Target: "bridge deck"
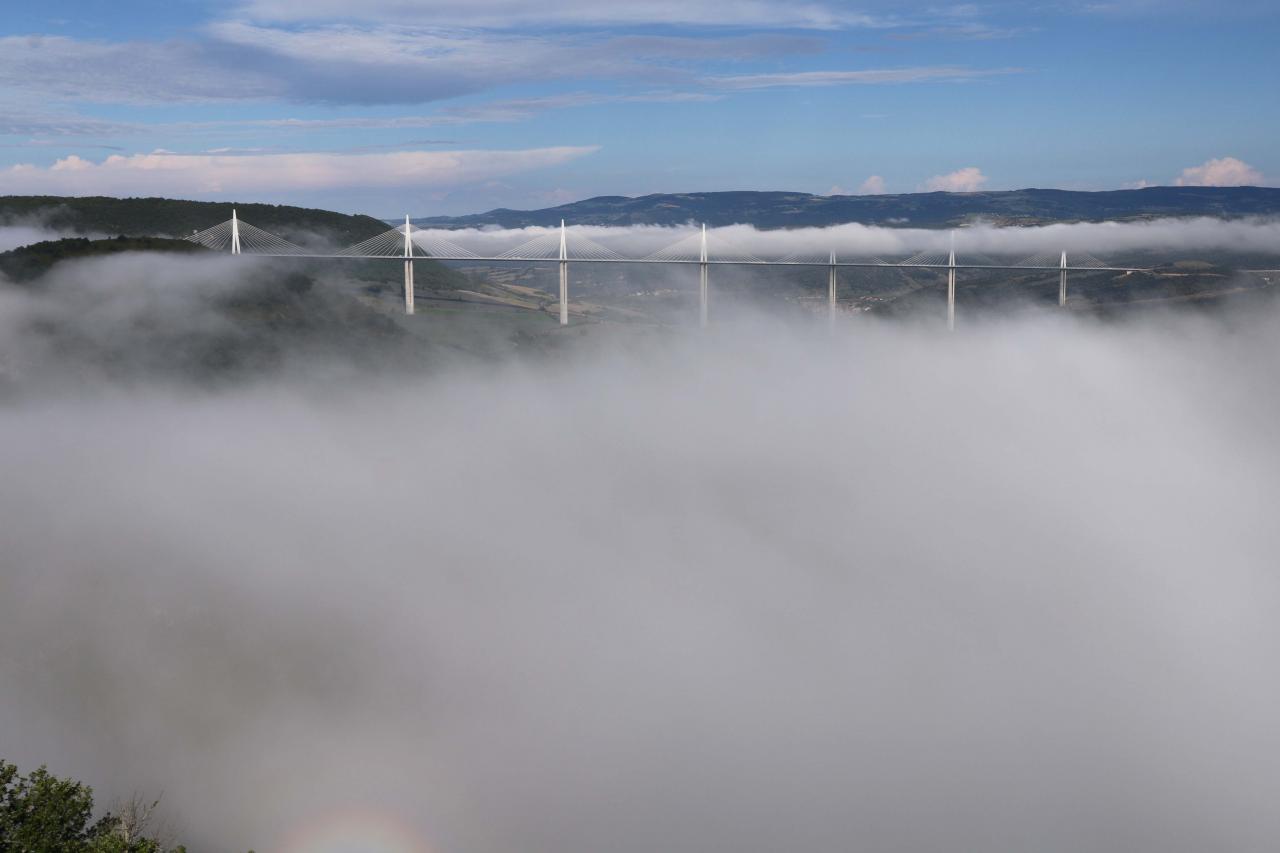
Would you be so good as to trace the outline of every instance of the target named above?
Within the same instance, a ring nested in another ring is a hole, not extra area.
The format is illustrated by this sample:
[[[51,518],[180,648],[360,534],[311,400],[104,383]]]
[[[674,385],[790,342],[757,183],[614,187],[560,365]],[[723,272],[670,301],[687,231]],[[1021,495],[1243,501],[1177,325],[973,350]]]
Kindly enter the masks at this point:
[[[564,259],[543,257],[415,255],[411,257],[399,254],[360,255],[341,254],[241,252],[241,257],[255,257],[350,260],[423,260],[490,263],[558,263],[562,261],[575,264],[637,264],[737,266],[828,267],[883,269],[976,270],[996,270],[1060,272],[1064,269],[1069,272],[1152,272],[1156,268],[1146,267],[1092,266],[1085,267],[1035,266],[957,263],[953,266],[948,264],[895,263],[880,263],[849,261],[781,260],[709,259],[705,262],[698,259],[610,258],[569,257]],[[1248,270],[1246,272],[1267,272]]]

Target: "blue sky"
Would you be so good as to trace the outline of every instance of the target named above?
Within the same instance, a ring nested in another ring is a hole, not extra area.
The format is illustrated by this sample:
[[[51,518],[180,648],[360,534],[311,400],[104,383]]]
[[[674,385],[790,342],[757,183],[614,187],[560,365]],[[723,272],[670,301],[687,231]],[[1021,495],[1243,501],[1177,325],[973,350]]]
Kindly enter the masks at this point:
[[[9,7],[0,19],[0,193],[149,195],[311,204],[384,216],[471,212],[496,207],[539,207],[593,195],[739,189],[853,193],[1046,187],[1105,189],[1158,184],[1274,184],[1280,182],[1280,7],[1272,1],[1147,0],[965,3],[657,0],[633,3],[574,0],[173,0],[55,1]]]

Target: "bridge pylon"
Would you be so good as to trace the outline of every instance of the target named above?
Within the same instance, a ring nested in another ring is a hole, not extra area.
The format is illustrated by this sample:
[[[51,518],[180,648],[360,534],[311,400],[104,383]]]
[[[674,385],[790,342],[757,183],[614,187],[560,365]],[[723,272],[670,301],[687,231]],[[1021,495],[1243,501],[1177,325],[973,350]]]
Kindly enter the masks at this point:
[[[1067,273],[1068,265],[1067,254],[1064,250],[1061,255],[1059,289],[1059,296],[1058,303],[1060,307],[1066,307],[1067,303]]]
[[[947,297],[947,326],[949,331],[954,331],[955,325],[956,270],[955,237],[955,233],[951,232],[951,244],[948,264]]]
[[[828,283],[828,314],[829,326],[834,329],[837,311],[837,289],[838,285],[837,270],[837,260],[835,250],[830,253],[830,259]]]
[[[414,279],[413,246],[411,232],[412,228],[409,215],[406,213],[404,235],[404,308],[407,315],[415,315],[415,286]]]
[[[566,222],[562,219],[560,229],[559,256],[559,325],[568,325],[568,264]]]
[[[707,328],[709,319],[709,279],[708,250],[706,224],[702,223],[699,269],[699,322],[700,328]]]
[[[241,246],[238,215],[234,207],[232,211],[231,228],[231,253],[236,255],[241,254]]]

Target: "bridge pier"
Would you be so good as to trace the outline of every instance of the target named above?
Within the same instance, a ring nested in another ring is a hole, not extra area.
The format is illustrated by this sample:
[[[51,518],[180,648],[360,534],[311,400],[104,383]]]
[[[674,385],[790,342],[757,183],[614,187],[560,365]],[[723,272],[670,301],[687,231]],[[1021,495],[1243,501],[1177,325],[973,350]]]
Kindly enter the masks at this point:
[[[414,265],[412,260],[408,260],[404,262],[404,302],[405,314],[410,315],[415,314],[415,302]]]
[[[700,328],[707,328],[709,321],[709,287],[708,264],[702,261],[699,266],[699,324]]]
[[[829,325],[833,330],[835,325],[837,310],[837,289],[838,281],[837,277],[836,254],[832,250],[830,259],[828,289],[828,313]]]
[[[567,240],[565,223],[562,219],[561,226],[559,256],[559,325],[568,325],[568,273]]]
[[[1067,303],[1067,268],[1068,264],[1066,251],[1063,251],[1061,258],[1059,288],[1059,296],[1058,303],[1060,307],[1066,307]]]
[[[413,258],[412,226],[409,215],[406,215],[404,233],[404,305],[406,314],[412,316],[415,312],[414,298],[415,292]]]
[[[343,250],[327,252],[305,248],[240,220],[234,207],[230,220],[192,234],[187,240],[213,250],[240,256],[247,241],[249,255],[300,259],[353,258],[401,259],[404,265],[404,303],[406,315],[415,313],[415,243],[422,246],[421,256],[446,261],[559,262],[559,324],[569,325],[567,227],[561,220],[558,259],[550,251],[554,234],[541,233],[527,243],[491,257],[482,256],[412,225],[411,217],[406,216],[404,228],[395,227]],[[699,327],[709,326],[709,255],[707,225],[703,224],[700,233],[682,238],[671,246],[643,257],[626,257],[583,236],[583,251],[574,246],[577,259],[584,262],[673,263],[684,265],[699,264]],[[1065,308],[1069,305],[1068,279],[1070,271],[1152,272],[1150,267],[1111,266],[1078,248],[1074,266],[1070,265],[1067,251],[1062,251],[1058,267],[1040,252],[1015,264],[966,262],[964,269],[1046,273],[1052,270],[1059,272],[1058,306]],[[958,268],[955,235],[952,231],[949,255],[941,257],[930,247],[897,264],[850,261],[843,265],[853,268],[872,266],[931,271],[947,270],[946,321],[949,332],[955,329]],[[816,258],[801,259],[794,255],[771,260],[724,253],[717,259],[718,265],[743,264],[822,266]],[[834,250],[828,260],[828,318],[833,327],[838,313],[839,261]],[[700,239],[700,252],[695,259],[689,247],[695,239]],[[1240,272],[1270,274],[1275,270],[1247,269]],[[424,235],[415,240],[414,232]]]
[[[954,244],[954,231],[951,236],[951,247],[948,266],[947,293],[947,326],[949,331],[954,331],[955,325],[956,266],[956,258]]]
[[[699,328],[707,328],[709,319],[709,298],[708,253],[706,227],[705,222],[702,226],[699,271]]]

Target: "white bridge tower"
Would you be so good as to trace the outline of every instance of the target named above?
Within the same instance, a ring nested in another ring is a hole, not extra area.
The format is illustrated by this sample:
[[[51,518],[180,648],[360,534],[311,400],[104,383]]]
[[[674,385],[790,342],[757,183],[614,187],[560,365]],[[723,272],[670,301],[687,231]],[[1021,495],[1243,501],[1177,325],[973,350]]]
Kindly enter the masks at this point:
[[[559,319],[560,325],[568,325],[568,269],[567,238],[565,222],[562,218],[560,230],[559,257]]]
[[[701,237],[699,271],[699,326],[705,329],[708,325],[709,303],[708,254],[706,224],[703,222]]]
[[[828,285],[828,313],[829,325],[834,328],[837,312],[837,288],[838,284],[837,271],[837,260],[835,251],[831,251],[830,258]]]
[[[415,291],[413,255],[413,244],[411,235],[412,227],[409,215],[406,213],[404,233],[404,303],[405,313],[409,315],[415,314]]]
[[[947,326],[949,331],[954,331],[955,325],[956,268],[955,235],[952,231],[948,266],[947,293]]]
[[[1059,290],[1059,298],[1058,303],[1061,308],[1067,306],[1067,269],[1068,265],[1067,254],[1064,250],[1061,256]]]

